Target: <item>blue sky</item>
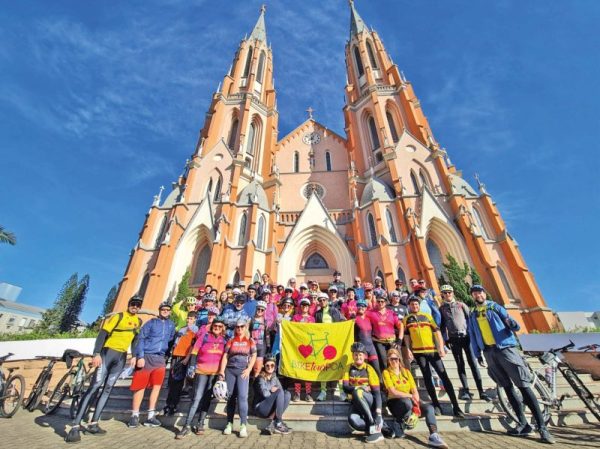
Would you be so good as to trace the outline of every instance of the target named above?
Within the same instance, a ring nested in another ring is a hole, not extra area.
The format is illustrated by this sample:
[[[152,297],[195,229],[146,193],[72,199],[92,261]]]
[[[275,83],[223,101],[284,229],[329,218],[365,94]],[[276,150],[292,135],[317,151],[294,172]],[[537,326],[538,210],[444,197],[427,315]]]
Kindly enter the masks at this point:
[[[7,2],[0,13],[0,223],[18,236],[17,246],[0,245],[0,280],[22,286],[21,302],[50,307],[63,282],[74,272],[91,274],[91,288],[82,318],[92,320],[98,313],[109,289],[120,280],[148,208],[160,185],[169,186],[182,170],[185,160],[192,152],[211,97],[228,68],[241,38],[253,29],[261,1],[54,1]],[[597,310],[600,303],[600,265],[596,261],[600,247],[594,235],[600,215],[600,184],[597,165],[600,137],[600,60],[598,56],[600,2],[592,0],[556,1],[457,1],[356,0],[357,8],[366,23],[378,31],[389,53],[412,83],[437,138],[470,183],[477,171],[494,198],[550,306],[558,310]],[[343,135],[344,46],[350,29],[347,0],[268,2],[266,31],[273,48],[281,136],[306,119],[306,107],[313,106],[317,120]]]

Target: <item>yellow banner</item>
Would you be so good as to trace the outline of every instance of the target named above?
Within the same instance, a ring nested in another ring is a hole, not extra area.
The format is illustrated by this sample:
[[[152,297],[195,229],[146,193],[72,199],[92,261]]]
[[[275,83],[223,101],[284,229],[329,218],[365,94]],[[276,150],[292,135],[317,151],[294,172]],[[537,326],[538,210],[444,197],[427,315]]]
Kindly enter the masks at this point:
[[[329,381],[338,380],[342,378],[347,367],[352,361],[351,346],[354,340],[354,320],[336,323],[318,324],[285,321],[281,323],[282,333],[280,373],[285,376],[296,379],[312,381]]]

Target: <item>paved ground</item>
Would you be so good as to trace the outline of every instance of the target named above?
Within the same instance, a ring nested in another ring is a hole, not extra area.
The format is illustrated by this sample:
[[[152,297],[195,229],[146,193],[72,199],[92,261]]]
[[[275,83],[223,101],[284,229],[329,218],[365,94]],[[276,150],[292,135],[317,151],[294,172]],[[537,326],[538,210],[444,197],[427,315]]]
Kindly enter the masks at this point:
[[[299,432],[284,436],[264,436],[252,431],[247,439],[242,439],[235,436],[224,436],[217,430],[209,429],[204,436],[191,435],[183,440],[175,441],[173,428],[148,428],[128,429],[121,421],[109,420],[101,424],[109,433],[101,438],[85,434],[77,447],[84,448],[179,448],[184,449],[202,446],[207,449],[217,448],[236,449],[332,448],[337,449],[362,448],[366,446],[359,438],[349,435],[339,436],[322,433]],[[0,436],[6,447],[17,447],[29,449],[64,447],[63,439],[68,420],[60,416],[52,416],[48,417],[37,411],[33,413],[19,411],[15,417],[8,419],[0,419]],[[546,447],[533,438],[519,438],[509,437],[502,433],[492,432],[458,432],[442,434],[450,448],[506,448],[517,447],[521,449]],[[600,448],[600,425],[583,427],[553,428],[552,431],[557,441],[556,448]],[[386,440],[376,445],[383,448],[426,448],[426,434],[412,434],[401,440]]]

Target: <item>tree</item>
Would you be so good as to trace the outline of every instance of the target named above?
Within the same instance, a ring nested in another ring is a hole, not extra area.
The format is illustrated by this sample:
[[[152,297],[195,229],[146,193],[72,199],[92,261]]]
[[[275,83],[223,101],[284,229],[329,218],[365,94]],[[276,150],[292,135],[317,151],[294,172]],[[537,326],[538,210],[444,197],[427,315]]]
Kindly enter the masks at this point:
[[[60,332],[68,332],[76,329],[79,323],[79,316],[83,308],[88,290],[89,290],[89,281],[90,279],[87,273],[78,284],[75,293],[69,302],[61,320],[60,327]]]
[[[194,296],[193,292],[189,285],[189,280],[191,276],[191,271],[186,271],[183,276],[181,281],[178,287],[178,290],[175,299],[175,303],[179,302],[190,296]]]
[[[102,314],[104,316],[105,316],[112,312],[112,310],[116,301],[118,290],[118,289],[116,285],[114,285],[110,290],[107,296],[103,305]]]
[[[14,246],[16,243],[16,238],[15,234],[7,230],[2,226],[0,226],[0,243],[7,243]]]
[[[448,253],[446,257],[448,262],[443,264],[445,271],[445,275],[440,276],[438,281],[440,285],[447,284],[451,285],[454,290],[454,295],[456,299],[465,303],[471,307],[474,307],[474,303],[469,292],[471,285],[476,284],[481,284],[481,278],[475,269],[466,263],[461,267],[456,259]]]
[[[57,332],[65,332],[70,331],[77,325],[78,319],[82,309],[89,286],[89,275],[86,274],[79,282],[78,278],[78,274],[74,273],[65,283],[59,292],[52,308],[43,313],[42,320],[37,326],[39,330],[43,330]]]

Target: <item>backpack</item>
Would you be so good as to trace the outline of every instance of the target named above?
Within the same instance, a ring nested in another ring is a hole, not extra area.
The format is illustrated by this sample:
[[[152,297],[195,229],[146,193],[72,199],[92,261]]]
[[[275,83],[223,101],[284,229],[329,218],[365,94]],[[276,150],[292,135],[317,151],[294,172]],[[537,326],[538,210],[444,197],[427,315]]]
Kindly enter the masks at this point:
[[[142,323],[141,319],[137,315],[136,317],[138,321],[138,326],[133,329],[117,329],[117,328],[124,317],[124,313],[123,312],[119,312],[118,314],[118,318],[116,323],[112,330],[109,333],[107,339],[111,337],[112,336],[114,332],[133,332],[137,335],[139,332],[142,325]]]

